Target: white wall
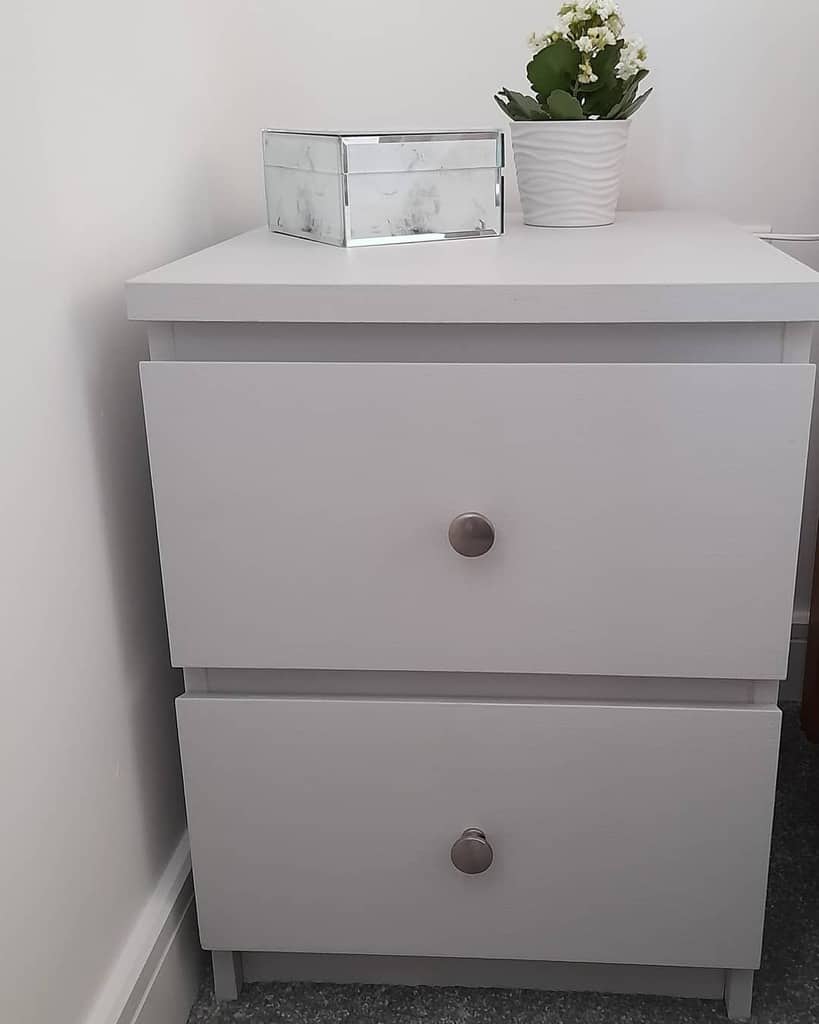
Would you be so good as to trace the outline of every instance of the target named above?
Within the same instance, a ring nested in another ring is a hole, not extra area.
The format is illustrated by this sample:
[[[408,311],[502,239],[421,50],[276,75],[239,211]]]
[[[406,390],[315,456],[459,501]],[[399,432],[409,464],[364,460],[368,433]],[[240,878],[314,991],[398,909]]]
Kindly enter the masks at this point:
[[[557,1],[356,0],[318,5],[294,0],[146,0],[129,6],[104,0],[6,5],[0,37],[0,114],[5,154],[0,166],[3,238],[0,260],[4,332],[1,416],[3,584],[0,588],[4,702],[0,738],[0,782],[4,829],[0,876],[0,1020],[23,1024],[81,1021],[184,827],[171,701],[180,681],[168,668],[136,368],[146,351],[143,331],[124,322],[121,283],[126,277],[263,220],[258,132],[261,127],[461,127],[503,123],[490,97],[498,85],[522,86],[526,33],[549,25]],[[766,0],[689,0],[686,5],[626,0],[628,20],[649,42],[657,93],[635,124],[624,196],[629,206],[695,206],[790,231],[819,226],[819,137],[809,120],[819,94],[814,0],[791,0],[786,13]]]
[[[629,29],[642,34],[648,42],[656,94],[635,119],[624,201],[629,206],[694,206],[718,211],[741,220],[775,221],[779,229],[796,231],[809,216],[819,221],[819,132],[812,130],[810,113],[819,97],[819,70],[816,64],[816,0],[789,0],[787,11],[768,0],[693,0],[675,4],[655,0],[622,0]],[[241,115],[247,126],[370,127],[473,127],[505,123],[490,97],[500,85],[525,88],[526,36],[532,29],[550,28],[560,0],[389,1],[361,0],[315,5],[293,0],[248,0],[237,15],[252,24],[256,55],[247,71],[257,80]]]
[[[785,7],[764,0],[687,0],[684,4],[652,0],[621,0],[629,30],[641,34],[648,42],[654,94],[633,123],[622,205],[632,208],[694,208],[714,211],[746,224],[769,224],[785,232],[819,231],[819,136],[813,113],[819,101],[819,62],[816,58],[816,0],[790,0]],[[292,0],[249,0],[239,16],[252,25],[256,55],[248,61],[247,73],[256,80],[240,113],[250,137],[259,126],[334,129],[455,128],[505,124],[491,97],[501,85],[525,90],[526,35],[550,28],[560,0],[440,0],[391,1],[356,0],[318,5]],[[811,568],[819,505],[819,459],[815,457],[808,492],[796,608],[803,617],[809,605]],[[790,249],[819,268],[819,246]],[[517,205],[513,168],[509,166],[510,206]]]
[[[246,227],[258,216],[252,189],[239,187],[256,176],[255,149],[233,123],[234,71],[242,66],[244,43],[224,3],[205,0],[145,0],[129,6],[102,0],[4,5],[0,62],[2,241],[0,260],[2,331],[2,398],[0,402],[0,503],[3,541],[0,628],[3,704],[0,720],[0,916],[0,1020],[7,1024],[71,1024],[82,1021],[185,827],[172,701],[181,681],[169,668],[136,366],[146,353],[144,331],[125,322],[122,283],[128,276]]]

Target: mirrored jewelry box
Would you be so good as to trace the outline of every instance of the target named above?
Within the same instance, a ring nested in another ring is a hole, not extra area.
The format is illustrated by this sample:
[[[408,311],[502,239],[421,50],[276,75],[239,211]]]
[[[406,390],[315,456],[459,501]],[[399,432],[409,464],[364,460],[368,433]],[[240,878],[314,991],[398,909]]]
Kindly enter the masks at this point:
[[[503,194],[504,146],[503,133],[498,130],[399,134],[331,134],[267,130],[262,133],[268,223],[271,230],[340,246],[354,246],[460,238],[497,236],[503,233]]]

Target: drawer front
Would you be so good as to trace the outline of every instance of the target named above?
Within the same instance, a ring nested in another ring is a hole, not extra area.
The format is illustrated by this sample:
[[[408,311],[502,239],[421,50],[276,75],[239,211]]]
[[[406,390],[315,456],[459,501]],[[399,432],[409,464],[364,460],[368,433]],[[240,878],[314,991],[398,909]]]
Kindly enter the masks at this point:
[[[755,968],[760,952],[780,716],[777,708],[705,708],[257,698],[181,697],[178,712],[200,929],[205,948],[534,959],[565,961]],[[467,827],[484,831],[495,858],[484,873],[462,874],[451,862],[451,847]]]
[[[779,679],[786,669],[814,368],[795,365],[595,365],[174,363],[143,364],[142,377],[172,653],[175,664],[193,666],[477,671]],[[455,516],[479,511],[494,524],[495,545],[481,557],[463,557],[449,545],[448,529]]]

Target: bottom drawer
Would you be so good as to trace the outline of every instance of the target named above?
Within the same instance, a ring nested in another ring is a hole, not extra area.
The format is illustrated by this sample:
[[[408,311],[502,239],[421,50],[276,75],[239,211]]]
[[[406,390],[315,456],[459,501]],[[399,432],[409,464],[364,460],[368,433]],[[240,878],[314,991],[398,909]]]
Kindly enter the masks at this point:
[[[760,955],[780,716],[774,708],[753,708],[474,703],[435,701],[183,697],[177,705],[201,939],[207,949],[333,952],[754,968]],[[466,828],[482,829],[495,857],[483,873],[463,874],[452,863],[451,847]]]

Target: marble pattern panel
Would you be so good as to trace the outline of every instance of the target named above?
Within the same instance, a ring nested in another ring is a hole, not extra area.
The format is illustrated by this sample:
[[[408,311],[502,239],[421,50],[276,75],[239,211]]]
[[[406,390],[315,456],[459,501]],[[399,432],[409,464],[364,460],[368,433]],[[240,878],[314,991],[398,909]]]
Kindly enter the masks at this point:
[[[340,245],[393,240],[410,240],[429,235],[496,235],[502,233],[502,146],[499,134],[475,133],[474,139],[450,135],[398,137],[378,142],[379,136],[361,138],[291,133],[265,132],[263,143],[269,229]],[[347,161],[347,173],[341,173],[343,152]]]

